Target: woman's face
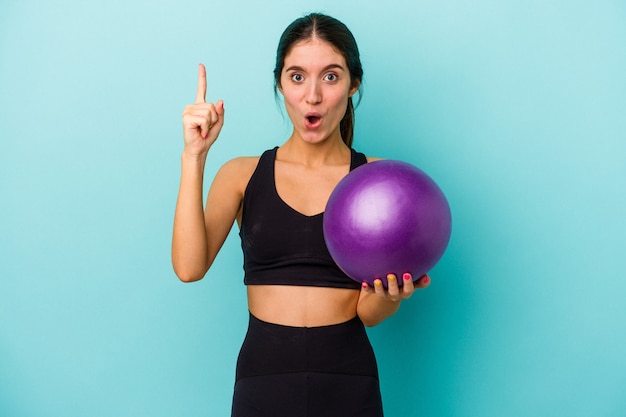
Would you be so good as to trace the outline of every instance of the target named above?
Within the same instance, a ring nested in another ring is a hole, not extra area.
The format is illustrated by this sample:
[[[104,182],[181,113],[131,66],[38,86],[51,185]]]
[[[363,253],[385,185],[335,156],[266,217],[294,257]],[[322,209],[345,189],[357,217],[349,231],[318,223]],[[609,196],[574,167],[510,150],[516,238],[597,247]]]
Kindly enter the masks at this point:
[[[336,137],[341,140],[340,136],[339,125],[346,111],[348,100],[358,89],[358,85],[352,86],[350,74],[343,56],[328,43],[317,39],[311,39],[296,43],[285,57],[284,64],[281,75],[279,89],[284,96],[285,106],[294,127],[294,133],[300,136],[305,142],[318,143],[332,137]]]

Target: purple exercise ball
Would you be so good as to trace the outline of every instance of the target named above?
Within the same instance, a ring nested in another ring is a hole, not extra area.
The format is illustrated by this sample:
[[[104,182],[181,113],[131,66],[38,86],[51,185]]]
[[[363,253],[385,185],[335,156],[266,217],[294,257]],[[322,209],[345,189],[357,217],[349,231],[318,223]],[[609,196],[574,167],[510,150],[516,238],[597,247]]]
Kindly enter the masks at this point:
[[[323,231],[328,250],[336,263],[347,275],[356,281],[372,284],[379,277],[387,288],[387,274],[392,273],[398,277],[398,284],[402,285],[402,275],[408,271],[416,280],[435,266],[445,251],[451,235],[451,212],[447,201],[442,191],[430,177],[418,168],[408,163],[394,160],[380,160],[365,164],[355,169],[340,181],[330,196],[323,216]]]

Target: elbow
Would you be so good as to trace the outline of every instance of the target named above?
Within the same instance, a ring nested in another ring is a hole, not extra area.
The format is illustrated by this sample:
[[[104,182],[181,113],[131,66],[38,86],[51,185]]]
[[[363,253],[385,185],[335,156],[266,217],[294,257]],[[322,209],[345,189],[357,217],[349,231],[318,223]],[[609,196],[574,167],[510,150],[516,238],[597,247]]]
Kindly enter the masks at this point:
[[[190,274],[176,273],[176,274],[180,281],[184,283],[188,283],[195,282],[200,280],[204,277],[203,276],[194,274]]]
[[[210,267],[212,262],[207,259],[197,259],[180,256],[173,252],[171,260],[174,272],[181,282],[188,283],[198,281],[204,278]]]
[[[208,269],[196,270],[190,268],[180,267],[176,267],[174,264],[174,271],[179,280],[184,283],[189,283],[198,281],[202,279],[207,273]]]

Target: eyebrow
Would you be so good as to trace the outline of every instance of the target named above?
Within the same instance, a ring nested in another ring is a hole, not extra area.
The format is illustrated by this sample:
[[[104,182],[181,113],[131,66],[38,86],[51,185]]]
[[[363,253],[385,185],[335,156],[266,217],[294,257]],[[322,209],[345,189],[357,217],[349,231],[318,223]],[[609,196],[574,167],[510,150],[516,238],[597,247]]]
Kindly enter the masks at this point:
[[[338,64],[330,64],[328,65],[322,69],[322,72],[327,71],[331,69],[339,69],[343,71],[345,71],[344,67]],[[303,68],[299,66],[291,66],[286,69],[285,68],[285,72],[294,71],[300,71],[305,72],[307,71]]]

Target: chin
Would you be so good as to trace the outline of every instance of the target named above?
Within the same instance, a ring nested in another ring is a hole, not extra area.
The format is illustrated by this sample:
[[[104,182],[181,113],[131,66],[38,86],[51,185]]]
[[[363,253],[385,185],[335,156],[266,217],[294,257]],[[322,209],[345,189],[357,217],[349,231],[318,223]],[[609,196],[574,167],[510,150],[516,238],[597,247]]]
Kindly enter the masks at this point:
[[[302,141],[313,144],[323,142],[327,137],[328,136],[324,133],[319,132],[303,131],[299,131],[298,134]]]
[[[319,135],[315,134],[317,135],[307,135],[301,136],[303,141],[310,144],[317,144],[325,142],[330,139],[329,138],[329,137],[325,135]]]

